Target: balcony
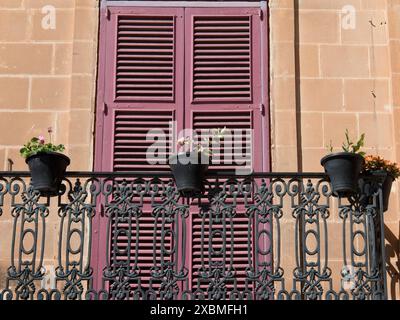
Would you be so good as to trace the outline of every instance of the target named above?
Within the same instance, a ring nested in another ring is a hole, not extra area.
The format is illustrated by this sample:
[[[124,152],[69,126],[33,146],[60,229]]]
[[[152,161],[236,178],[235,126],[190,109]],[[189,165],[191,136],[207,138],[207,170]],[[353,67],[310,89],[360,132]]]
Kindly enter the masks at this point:
[[[343,299],[370,300],[387,299],[381,181],[379,177],[363,177],[362,190],[349,198],[337,198],[332,195],[327,176],[317,173],[266,173],[241,176],[214,174],[206,177],[204,194],[194,197],[181,197],[177,191],[171,176],[167,174],[76,172],[68,172],[59,195],[51,198],[41,196],[30,187],[28,172],[0,172],[0,300],[149,299],[253,299],[257,300],[298,299],[310,300]]]

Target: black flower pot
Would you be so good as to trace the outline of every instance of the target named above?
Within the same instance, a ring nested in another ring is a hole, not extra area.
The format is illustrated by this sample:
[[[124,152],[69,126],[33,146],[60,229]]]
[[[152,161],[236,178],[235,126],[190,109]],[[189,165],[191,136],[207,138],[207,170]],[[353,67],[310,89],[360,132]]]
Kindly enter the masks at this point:
[[[349,196],[357,191],[358,181],[359,175],[363,165],[364,159],[361,155],[353,153],[345,152],[330,154],[321,159],[321,164],[324,168],[330,179],[332,191],[335,196],[345,197]]]
[[[393,176],[384,170],[378,170],[376,171],[366,172],[368,178],[364,179],[360,179],[359,183],[360,189],[368,194],[375,193],[376,189],[365,189],[372,183],[369,183],[368,175],[372,176],[370,177],[379,176],[380,178],[380,183],[382,183],[382,192],[383,208],[383,212],[387,211],[389,206],[389,202],[393,181],[395,180]],[[373,204],[373,196],[369,196],[364,198],[361,204],[365,206]],[[379,208],[380,204],[378,198],[377,207]]]
[[[383,183],[382,188],[383,207],[383,211],[385,212],[388,210],[389,204],[389,200],[391,192],[392,185],[394,180],[394,178],[391,174],[387,174],[387,175]]]
[[[63,177],[64,177],[67,166],[70,164],[70,159],[66,156],[60,153],[54,152],[49,152],[45,153],[39,153],[31,156],[26,159],[26,163],[28,164],[30,170],[31,176],[31,183],[34,189],[40,191],[41,196],[54,196],[58,194]]]
[[[377,175],[375,174],[381,175],[386,174],[386,176],[383,181],[382,184],[382,192],[383,208],[383,212],[387,211],[389,206],[389,202],[391,191],[392,186],[394,179],[394,177],[386,171],[380,170],[378,171],[369,172],[373,175]],[[379,206],[379,201],[378,203],[378,208]]]
[[[188,152],[186,153],[179,153],[171,156],[169,160],[169,164],[176,183],[177,188],[183,195],[188,196],[198,194],[202,192],[203,186],[202,182],[205,174],[207,171],[209,163],[209,157],[202,153],[196,152]]]

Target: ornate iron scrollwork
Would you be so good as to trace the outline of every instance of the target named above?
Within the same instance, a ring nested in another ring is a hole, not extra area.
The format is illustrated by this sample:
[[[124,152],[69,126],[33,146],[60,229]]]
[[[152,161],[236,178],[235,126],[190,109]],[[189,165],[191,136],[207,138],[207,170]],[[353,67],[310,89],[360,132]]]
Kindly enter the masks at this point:
[[[9,226],[10,232],[1,238],[10,238],[10,264],[6,269],[6,281],[0,284],[0,299],[63,299],[67,300],[90,299],[248,299],[264,300],[285,299],[386,299],[383,221],[381,182],[375,176],[361,182],[359,192],[348,198],[336,198],[332,195],[326,175],[320,174],[256,174],[249,176],[208,176],[205,182],[205,193],[194,198],[186,198],[179,194],[170,175],[98,173],[84,173],[68,175],[58,196],[53,198],[43,198],[29,186],[26,174],[3,173],[0,177],[0,223]],[[342,246],[342,265],[338,260],[338,250]],[[336,248],[334,260],[331,248],[334,243]],[[337,277],[341,279],[340,283],[333,282]]]
[[[40,203],[40,194],[31,187],[26,185],[22,179],[11,179],[7,188],[12,200],[12,206],[11,215],[13,218],[11,251],[11,265],[8,269],[7,274],[7,288],[14,286],[15,298],[23,300],[34,299],[38,292],[37,282],[42,280],[45,273],[43,266],[44,253],[45,247],[46,219],[49,214],[49,210],[48,203]]]

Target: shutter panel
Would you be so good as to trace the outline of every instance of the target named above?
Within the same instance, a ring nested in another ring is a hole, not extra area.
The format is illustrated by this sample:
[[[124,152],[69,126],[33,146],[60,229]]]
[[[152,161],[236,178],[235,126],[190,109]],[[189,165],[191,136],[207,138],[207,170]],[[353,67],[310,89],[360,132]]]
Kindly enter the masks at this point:
[[[237,163],[225,163],[230,154],[238,155],[245,151],[246,159],[250,162],[252,171],[263,171],[262,147],[263,143],[262,114],[260,110],[261,98],[261,40],[260,36],[261,26],[258,10],[241,8],[191,8],[185,10],[186,16],[186,39],[187,44],[185,55],[189,61],[185,71],[186,78],[192,80],[186,82],[186,91],[191,94],[185,95],[185,125],[199,133],[204,129],[223,128],[240,131],[243,135],[243,139],[226,144],[225,138],[213,153],[214,157],[209,170],[213,172],[232,172],[244,166]],[[254,236],[253,223],[249,221],[242,199],[235,199],[237,206],[234,216],[227,216],[217,202],[206,212],[200,212],[197,203],[193,202],[191,222],[192,236],[191,261],[191,283],[193,291],[205,293],[209,299],[218,298],[207,292],[215,279],[214,269],[219,269],[226,276],[230,269],[234,269],[234,276],[225,278],[226,291],[223,299],[229,299],[232,292],[239,292],[243,295],[251,291],[253,284],[246,280],[246,269],[254,264]],[[228,197],[225,201],[226,204],[232,203],[233,199]],[[213,210],[225,216],[217,218]],[[245,143],[246,137],[250,139],[250,146]],[[220,156],[219,164],[216,155]],[[203,276],[210,276],[209,280]],[[219,183],[225,182],[220,179]]]
[[[259,9],[251,8],[186,8],[185,13],[185,32],[186,49],[185,56],[187,62],[185,72],[186,79],[192,79],[185,83],[186,92],[185,99],[185,127],[197,130],[217,128],[240,129],[245,133],[248,129],[253,129],[251,157],[253,165],[252,169],[256,171],[263,171],[263,130],[262,126],[263,116],[261,109],[262,98],[261,83],[261,25]],[[211,166],[211,170],[221,168]],[[228,166],[223,165],[227,171]]]
[[[174,95],[174,57],[175,29],[174,16],[156,16],[152,15],[146,16],[118,15],[117,51],[116,72],[116,85],[115,96],[117,100],[133,100],[142,102],[154,100],[159,101],[173,101]]]
[[[233,172],[237,169],[246,167],[246,162],[252,170],[252,146],[253,112],[245,110],[219,111],[212,110],[208,111],[202,110],[192,112],[192,120],[193,130],[199,135],[208,138],[209,134],[202,134],[202,131],[206,132],[215,128],[222,129],[226,127],[229,132],[241,134],[241,139],[222,139],[219,145],[210,147],[213,155],[209,172]],[[240,156],[243,152],[243,158],[237,159],[244,162],[243,165],[234,163],[228,163],[231,158],[234,162],[236,155]]]
[[[193,16],[193,77],[192,81],[193,85],[192,96],[193,102],[220,101],[251,101],[251,35],[251,16],[220,16]]]
[[[228,274],[233,267],[234,273],[232,277],[226,277],[225,285],[227,290],[225,299],[230,299],[229,294],[234,290],[243,294],[244,291],[251,291],[253,283],[246,281],[246,270],[249,266],[249,260],[253,259],[253,252],[252,225],[249,226],[249,219],[243,212],[238,211],[234,217],[222,216],[220,220],[197,214],[193,215],[192,228],[192,290],[195,292],[199,290],[204,293],[206,293],[213,278],[211,270],[216,269],[223,270],[222,274]],[[204,272],[212,277],[205,279],[200,273]],[[224,239],[222,237],[220,231],[222,231]]]
[[[104,101],[107,106],[106,113],[102,115],[104,124],[103,135],[99,140],[104,144],[103,150],[112,150],[112,152],[103,152],[102,165],[100,169],[104,171],[147,171],[151,168],[143,159],[143,152],[150,143],[145,142],[148,129],[158,128],[166,131],[165,135],[170,135],[169,124],[171,120],[177,123],[176,129],[180,131],[183,127],[183,72],[184,48],[178,44],[183,43],[183,9],[173,8],[119,7],[110,7],[110,18],[107,24],[107,41],[104,79],[105,83]],[[167,170],[165,164],[151,166],[154,171]]]
[[[130,223],[124,222],[113,223],[110,242],[114,249],[111,253],[110,262],[112,269],[117,271],[119,267],[132,272],[135,270],[140,270],[140,277],[130,281],[130,290],[129,295],[132,300],[138,293],[141,298],[149,297],[149,293],[155,291],[157,298],[161,298],[157,294],[161,284],[161,280],[155,279],[151,276],[151,270],[154,266],[161,265],[161,262],[166,263],[171,260],[170,256],[161,254],[162,250],[171,250],[173,245],[171,235],[162,235],[161,231],[163,227],[167,230],[173,228],[171,223],[162,224],[161,222],[147,212],[138,218],[132,217]],[[110,284],[111,288],[113,284],[111,280]]]
[[[157,163],[156,166],[156,171],[169,171],[169,167],[166,160],[169,156],[172,150],[173,132],[171,124],[174,119],[174,112],[167,110],[154,110],[150,111],[144,110],[116,110],[115,113],[113,153],[113,171],[117,172],[132,171],[155,171],[155,163],[158,158],[147,158],[147,150],[155,143],[161,143],[159,150],[159,155],[165,155],[166,159]],[[147,133],[152,128],[158,128],[154,133]],[[159,133],[163,133],[160,137]]]
[[[161,230],[169,230],[173,228],[172,222],[163,225],[161,221],[153,216],[149,198],[144,196],[141,217],[132,217],[128,223],[125,219],[113,218],[110,244],[112,248],[111,252],[110,265],[117,270],[120,266],[126,270],[140,269],[140,278],[130,281],[130,298],[141,292],[141,298],[152,292],[157,294],[161,284],[161,280],[154,279],[151,275],[152,267],[170,261],[171,257],[162,253],[163,249],[168,251],[172,249],[172,235],[162,235]],[[168,157],[172,149],[172,132],[170,124],[174,119],[174,111],[168,110],[115,110],[114,120],[113,167],[113,172],[138,171],[142,172],[161,171],[169,171],[169,167],[166,161],[156,164],[149,163],[150,158],[146,158],[146,152],[151,145],[156,142],[162,142],[165,146],[165,150],[158,149]],[[159,133],[147,135],[148,130],[156,127],[158,131],[163,132],[165,138],[158,139]],[[136,197],[136,201],[141,202],[140,197]],[[121,183],[123,179],[116,179]],[[160,245],[164,241],[164,248]]]
[[[171,8],[111,7],[105,30],[106,34],[103,44],[105,58],[100,64],[100,84],[97,128],[102,129],[97,131],[96,150],[100,150],[101,161],[96,161],[96,171],[141,171],[148,172],[170,170],[166,163],[155,165],[148,163],[145,154],[148,147],[156,140],[146,135],[148,129],[154,127],[163,130],[166,146],[162,151],[169,155],[172,139],[170,121],[176,121],[176,128],[178,132],[184,128],[192,128],[198,132],[205,129],[224,128],[241,131],[251,138],[251,146],[243,144],[246,136],[240,141],[233,142],[234,148],[229,151],[223,149],[224,144],[214,150],[214,156],[210,171],[229,172],[242,167],[238,164],[218,163],[215,157],[247,151],[254,171],[263,171],[263,145],[265,121],[261,112],[261,45],[259,8]],[[226,225],[219,220],[209,216],[210,212],[199,212],[198,204],[191,206],[190,216],[186,221],[189,233],[186,238],[186,260],[181,262],[190,267],[189,282],[192,290],[200,289],[207,290],[211,279],[204,281],[199,273],[220,264],[226,272],[232,267],[235,271],[235,277],[226,281],[228,291],[237,290],[242,292],[251,290],[252,285],[247,283],[245,271],[254,257],[253,223],[247,219],[242,199],[237,199],[236,213],[231,217],[225,217]],[[133,271],[135,260],[141,271],[140,280],[136,279],[131,282],[132,291],[152,289],[157,291],[160,284],[151,280],[150,269],[159,262],[162,249],[158,232],[161,228],[160,221],[151,215],[152,210],[147,202],[140,216],[123,221],[114,216],[111,220],[109,242],[112,255],[106,258],[113,268],[122,267]],[[107,230],[106,221],[97,215],[100,225],[100,243],[106,243],[105,236]],[[217,251],[223,247],[222,237],[215,236],[222,228],[226,240],[224,255]],[[167,235],[165,249],[169,251],[176,246]],[[95,254],[102,256],[105,248],[100,244]],[[174,229],[173,223],[166,223],[163,229]],[[100,261],[99,275],[107,261]],[[227,197],[226,202],[230,203],[234,200]],[[210,243],[214,251],[208,251]],[[157,257],[152,256],[154,248]],[[136,243],[139,247],[136,253]]]
[[[105,88],[104,101],[106,106],[105,113],[101,113],[104,125],[102,136],[96,140],[103,144],[102,161],[96,170],[119,172],[136,171],[140,172],[169,171],[167,161],[156,164],[148,162],[146,156],[149,146],[156,142],[165,144],[160,150],[167,160],[172,149],[172,120],[177,122],[176,130],[183,128],[183,62],[184,47],[177,45],[183,42],[183,9],[172,8],[164,9],[136,7],[110,7],[110,18],[106,23],[107,42],[104,75]],[[110,244],[110,254],[106,261],[100,261],[99,274],[107,264],[114,270],[122,269],[132,271],[137,267],[140,269],[140,277],[130,280],[130,297],[139,290],[145,293],[148,289],[157,294],[161,281],[152,279],[151,268],[161,263],[162,258],[165,264],[171,258],[161,252],[171,250],[173,245],[171,234],[164,234],[164,248],[161,247],[161,228],[165,231],[173,228],[173,224],[168,222],[162,224],[162,218],[153,216],[150,201],[145,196],[140,217],[132,216],[127,220],[111,212],[110,225],[105,226],[107,219],[99,219],[101,226],[100,241]],[[150,129],[162,130],[161,140],[159,133],[147,134]],[[113,282],[109,280],[109,285],[112,290]],[[109,231],[109,239],[107,239],[107,227]],[[103,251],[96,254],[103,255]]]

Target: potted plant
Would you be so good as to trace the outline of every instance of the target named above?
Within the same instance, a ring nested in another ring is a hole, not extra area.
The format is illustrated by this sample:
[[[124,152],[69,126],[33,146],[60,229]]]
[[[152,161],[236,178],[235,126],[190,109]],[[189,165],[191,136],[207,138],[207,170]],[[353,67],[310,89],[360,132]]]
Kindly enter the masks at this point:
[[[331,143],[330,148],[330,152],[332,152],[321,159],[321,164],[324,168],[330,179],[332,191],[332,193],[336,196],[344,197],[356,192],[357,188],[359,175],[363,166],[365,152],[360,151],[364,144],[365,134],[362,134],[359,140],[355,143],[350,140],[347,128],[345,134],[346,140],[342,145],[343,152],[333,153],[333,148]]]
[[[364,173],[373,175],[378,174],[387,174],[382,184],[383,211],[386,212],[388,209],[390,195],[393,181],[397,179],[400,175],[400,167],[397,163],[386,160],[378,156],[370,155],[365,157],[365,163],[363,169]]]
[[[178,145],[180,150],[169,158],[169,164],[176,183],[177,189],[186,196],[194,195],[202,192],[203,186],[202,184],[204,176],[208,169],[212,153],[210,146],[210,138],[217,142],[222,138],[226,131],[226,127],[222,129],[215,129],[211,130],[212,135],[208,138],[204,137],[202,142],[196,141],[189,137],[184,137],[178,140]]]
[[[34,137],[20,149],[21,156],[25,158],[31,174],[31,184],[35,190],[38,190],[42,196],[54,196],[58,194],[62,179],[63,178],[67,167],[70,163],[70,159],[62,153],[65,149],[63,144],[56,145],[51,142],[51,136],[52,130],[50,127],[48,131],[50,138],[50,142],[46,143],[44,136]]]

